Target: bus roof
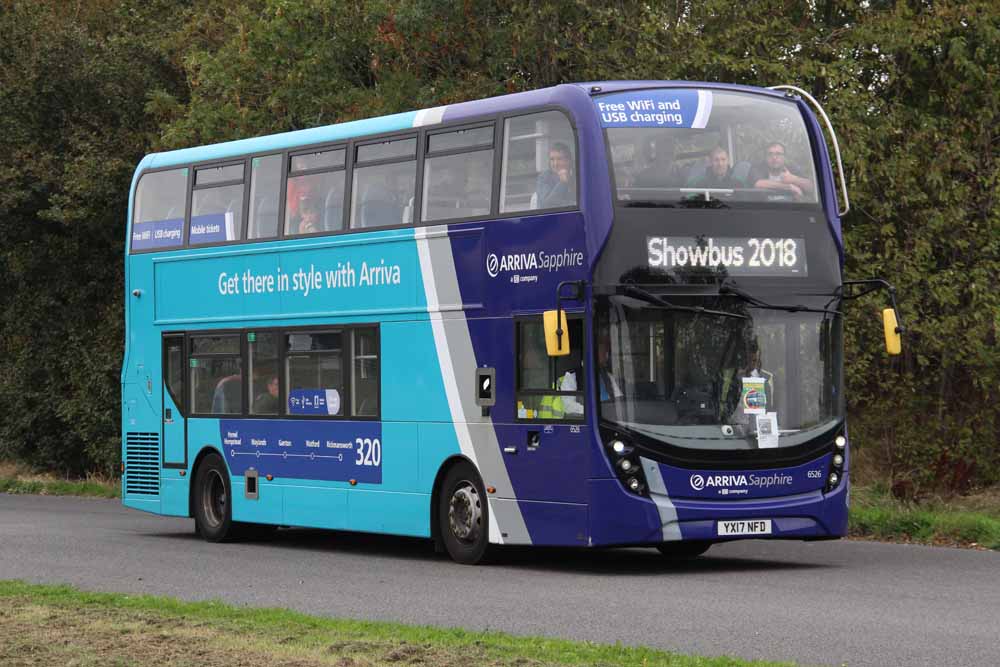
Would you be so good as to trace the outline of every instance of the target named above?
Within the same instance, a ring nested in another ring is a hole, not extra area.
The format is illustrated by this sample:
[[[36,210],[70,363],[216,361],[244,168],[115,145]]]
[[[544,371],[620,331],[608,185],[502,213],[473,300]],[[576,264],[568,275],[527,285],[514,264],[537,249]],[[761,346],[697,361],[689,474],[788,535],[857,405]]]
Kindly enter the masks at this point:
[[[137,167],[137,173],[149,169],[224,159],[255,153],[278,152],[302,146],[340,141],[387,132],[399,131],[442,122],[451,122],[548,105],[566,107],[574,116],[574,121],[578,120],[582,113],[592,113],[592,107],[587,102],[594,87],[600,88],[601,94],[654,87],[719,88],[780,96],[780,94],[766,89],[738,85],[684,81],[606,81],[568,84],[489,98],[306,129],[146,155]]]

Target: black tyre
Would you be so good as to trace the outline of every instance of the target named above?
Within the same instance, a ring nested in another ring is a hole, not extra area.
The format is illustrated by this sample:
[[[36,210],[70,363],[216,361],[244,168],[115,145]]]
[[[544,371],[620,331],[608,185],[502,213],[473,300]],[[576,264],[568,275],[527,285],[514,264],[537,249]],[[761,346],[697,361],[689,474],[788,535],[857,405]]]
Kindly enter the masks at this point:
[[[214,453],[206,456],[199,465],[195,477],[195,486],[193,496],[193,510],[197,534],[206,540],[212,542],[220,542],[235,539],[239,525],[232,522],[232,497],[228,471],[220,456]]]
[[[656,547],[665,557],[675,560],[681,560],[692,559],[702,555],[712,546],[712,542],[692,540],[688,541],[665,542]]]
[[[438,516],[440,535],[446,551],[453,560],[462,564],[475,564],[484,562],[489,551],[488,526],[488,504],[483,484],[475,468],[466,461],[452,467],[445,476],[439,494]]]

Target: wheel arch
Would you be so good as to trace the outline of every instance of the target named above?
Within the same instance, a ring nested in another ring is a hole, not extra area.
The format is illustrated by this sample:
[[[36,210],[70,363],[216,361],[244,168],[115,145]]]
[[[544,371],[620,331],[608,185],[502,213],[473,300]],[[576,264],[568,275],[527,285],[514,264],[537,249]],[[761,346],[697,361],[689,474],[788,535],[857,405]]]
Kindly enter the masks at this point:
[[[229,476],[232,476],[231,471],[224,455],[220,449],[213,445],[204,445],[194,459],[189,472],[190,477],[188,499],[188,509],[187,514],[189,518],[193,518],[194,496],[196,484],[195,485],[197,471],[203,460],[209,455],[214,453],[221,458]]]

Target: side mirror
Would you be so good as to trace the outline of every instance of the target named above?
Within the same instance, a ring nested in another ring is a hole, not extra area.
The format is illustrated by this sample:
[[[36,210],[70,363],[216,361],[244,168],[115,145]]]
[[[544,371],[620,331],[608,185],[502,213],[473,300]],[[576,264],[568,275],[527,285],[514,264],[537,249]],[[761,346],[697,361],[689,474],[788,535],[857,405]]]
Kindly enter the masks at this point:
[[[897,320],[897,316],[894,308],[885,308],[882,313],[886,350],[889,355],[894,356],[901,354],[901,335]]]
[[[543,322],[547,352],[549,356],[564,356],[570,354],[570,341],[566,315],[565,311],[560,310],[548,310],[543,313]]]

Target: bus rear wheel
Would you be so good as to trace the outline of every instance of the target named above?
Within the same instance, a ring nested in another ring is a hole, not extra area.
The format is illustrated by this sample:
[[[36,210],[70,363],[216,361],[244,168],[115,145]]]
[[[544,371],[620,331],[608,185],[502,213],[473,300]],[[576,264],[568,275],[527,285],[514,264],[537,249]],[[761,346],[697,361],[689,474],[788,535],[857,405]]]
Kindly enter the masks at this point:
[[[210,542],[221,542],[232,539],[236,536],[236,525],[232,520],[232,493],[227,470],[220,456],[216,454],[210,454],[203,459],[196,472],[193,505],[196,530],[201,537]]]
[[[444,478],[439,496],[438,516],[440,536],[449,555],[455,561],[462,564],[473,564],[482,563],[486,558],[489,549],[488,530],[488,516],[489,508],[483,484],[474,467],[470,463],[463,462],[451,468]]]
[[[657,548],[663,556],[673,560],[681,560],[692,559],[702,555],[712,546],[712,542],[695,540],[686,541],[667,542],[657,545]]]

